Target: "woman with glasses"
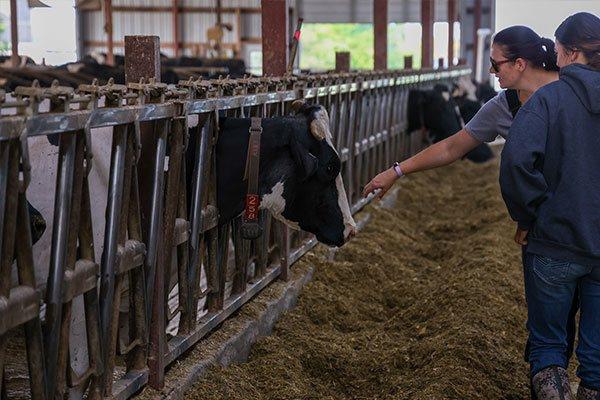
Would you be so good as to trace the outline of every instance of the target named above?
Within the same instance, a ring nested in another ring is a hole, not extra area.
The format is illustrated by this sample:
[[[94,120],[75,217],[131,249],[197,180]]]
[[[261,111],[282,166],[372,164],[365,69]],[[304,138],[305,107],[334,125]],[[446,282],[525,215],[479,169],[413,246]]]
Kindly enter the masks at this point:
[[[544,85],[558,79],[555,50],[553,41],[539,36],[530,28],[523,26],[513,26],[498,32],[495,36],[491,47],[490,70],[498,79],[501,88],[510,90],[504,90],[487,102],[467,124],[457,133],[428,147],[419,153],[401,162],[396,163],[373,178],[364,188],[363,195],[365,196],[378,190],[377,197],[382,198],[397,179],[405,175],[451,164],[484,142],[493,142],[498,135],[506,138],[513,119],[520,104],[526,101],[531,94]],[[511,107],[508,103],[517,105]]]
[[[555,31],[560,79],[540,89],[524,104],[514,122],[502,153],[500,181],[503,196],[511,216],[518,224],[517,236],[528,245],[524,250],[525,292],[528,306],[529,358],[534,392],[539,399],[573,399],[566,371],[568,360],[566,353],[569,333],[568,322],[575,290],[579,291],[580,312],[578,345],[576,351],[579,364],[577,374],[581,381],[576,398],[583,400],[600,399],[600,18],[590,13],[578,13],[567,18]]]

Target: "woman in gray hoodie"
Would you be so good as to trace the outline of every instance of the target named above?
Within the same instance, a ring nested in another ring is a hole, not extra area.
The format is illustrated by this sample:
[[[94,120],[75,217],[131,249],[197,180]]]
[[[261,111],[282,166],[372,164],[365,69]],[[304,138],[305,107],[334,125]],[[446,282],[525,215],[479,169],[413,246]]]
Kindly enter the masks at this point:
[[[579,287],[580,301],[579,340],[576,352],[580,364],[577,373],[581,381],[577,395],[578,399],[600,399],[600,18],[590,13],[578,13],[567,18],[555,32],[558,64],[561,68],[559,80],[540,88],[521,108],[512,125],[502,155],[500,177],[502,193],[511,217],[517,222],[516,240],[524,245],[525,290],[528,308],[528,323],[530,351],[529,358],[534,392],[539,399],[572,399],[566,370],[567,322],[574,292]]]

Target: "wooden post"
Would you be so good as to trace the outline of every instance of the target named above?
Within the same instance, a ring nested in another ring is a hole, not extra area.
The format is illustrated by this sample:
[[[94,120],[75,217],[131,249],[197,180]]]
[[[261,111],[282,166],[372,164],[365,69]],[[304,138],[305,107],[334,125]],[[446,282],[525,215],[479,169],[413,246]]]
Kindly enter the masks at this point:
[[[335,71],[338,72],[349,72],[350,70],[350,52],[336,52],[336,62]]]
[[[125,36],[125,78],[127,83],[132,82],[138,82],[143,77],[147,81],[151,78],[155,78],[158,83],[161,77],[160,64],[160,40],[158,36]]]
[[[448,22],[449,26],[448,37],[448,66],[451,67],[454,63],[454,24],[457,20],[457,7],[456,0],[448,0]]]
[[[286,73],[289,55],[288,52],[289,35],[288,30],[289,18],[288,13],[287,0],[262,0],[262,36],[263,58],[263,76],[282,76]]]
[[[421,13],[422,35],[422,44],[421,67],[424,68],[431,68],[433,60],[433,27],[434,5],[434,0],[421,0]]]
[[[387,69],[387,46],[388,10],[388,0],[374,0],[373,14],[374,28],[374,70],[382,70]]]
[[[156,262],[154,285],[152,294],[153,298],[151,314],[146,317],[150,319],[149,332],[149,352],[148,356],[149,376],[149,385],[155,389],[161,389],[164,385],[165,358],[164,358],[166,345],[165,340],[164,289],[164,265]],[[126,83],[132,83],[139,82],[142,77],[147,81],[151,78],[155,78],[158,83],[161,77],[160,68],[160,40],[158,36],[125,36],[125,77]],[[140,159],[137,167],[144,170],[151,171],[154,164],[152,160],[154,155],[152,149],[156,147],[154,136],[154,130],[152,124],[144,124],[140,126],[142,150]],[[147,193],[151,192],[152,185],[147,180],[152,174],[141,174],[139,185],[141,198],[144,203],[149,204]]]
[[[114,65],[114,51],[113,34],[112,11],[112,0],[104,0],[103,5],[104,16],[105,24],[104,29],[107,36],[107,64]]]
[[[18,53],[18,42],[19,44],[18,35],[18,23],[17,4],[17,0],[10,0],[10,4],[11,34],[11,59],[13,67],[18,67],[20,59]]]
[[[181,41],[181,35],[179,5],[179,0],[172,0],[172,16],[173,30],[172,35],[173,33],[174,49],[174,56],[178,58],[181,54],[181,48],[183,47]]]
[[[472,65],[474,70],[477,64],[478,54],[478,31],[481,27],[482,11],[482,4],[481,0],[475,0],[473,12],[473,61]]]

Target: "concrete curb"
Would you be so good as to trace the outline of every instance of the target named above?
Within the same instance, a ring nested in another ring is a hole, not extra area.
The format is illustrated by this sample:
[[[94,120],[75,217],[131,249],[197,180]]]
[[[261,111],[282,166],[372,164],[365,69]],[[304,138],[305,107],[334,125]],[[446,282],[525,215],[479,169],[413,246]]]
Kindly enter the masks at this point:
[[[314,267],[310,267],[303,273],[285,284],[277,298],[267,302],[257,317],[242,326],[226,340],[221,343],[216,350],[208,354],[194,365],[184,376],[169,384],[163,391],[150,398],[157,400],[182,400],[186,391],[190,389],[199,378],[209,367],[218,365],[226,366],[233,362],[244,362],[248,357],[252,346],[260,338],[270,334],[276,322],[284,312],[295,306],[298,297],[303,287],[313,278]]]

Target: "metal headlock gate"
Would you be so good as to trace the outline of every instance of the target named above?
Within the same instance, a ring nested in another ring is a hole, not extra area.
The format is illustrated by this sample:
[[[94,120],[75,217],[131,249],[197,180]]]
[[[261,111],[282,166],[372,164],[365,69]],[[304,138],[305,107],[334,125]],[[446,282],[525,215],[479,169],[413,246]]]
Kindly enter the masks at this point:
[[[421,136],[405,134],[408,89],[428,86],[471,73],[467,67],[432,71],[392,71],[286,77],[181,81],[176,87],[157,83],[82,85],[77,90],[54,83],[50,88],[20,87],[8,97],[2,93],[0,127],[0,384],[3,398],[11,397],[9,362],[21,363],[26,374],[26,394],[34,399],[61,398],[68,393],[88,398],[128,398],[147,384],[160,389],[166,367],[276,278],[287,279],[290,266],[317,243],[313,236],[291,230],[265,213],[260,216],[264,233],[258,240],[246,241],[239,235],[240,221],[219,227],[216,205],[214,147],[219,115],[268,117],[287,114],[292,101],[301,98],[324,105],[329,111],[331,130],[343,164],[342,173],[353,214],[369,201],[361,197],[360,187],[379,170],[423,147]],[[35,277],[27,195],[30,173],[29,140],[44,135],[58,145],[51,248],[46,277]],[[102,251],[95,248],[92,214],[98,199],[91,199],[88,175],[95,162],[92,156],[99,128],[107,128],[112,138]],[[76,343],[70,333],[75,298],[83,298],[84,340]],[[70,354],[77,343],[86,346],[88,364],[81,374],[72,369]],[[10,342],[18,339],[25,344],[15,354]],[[228,268],[231,242],[233,246],[232,268]]]

